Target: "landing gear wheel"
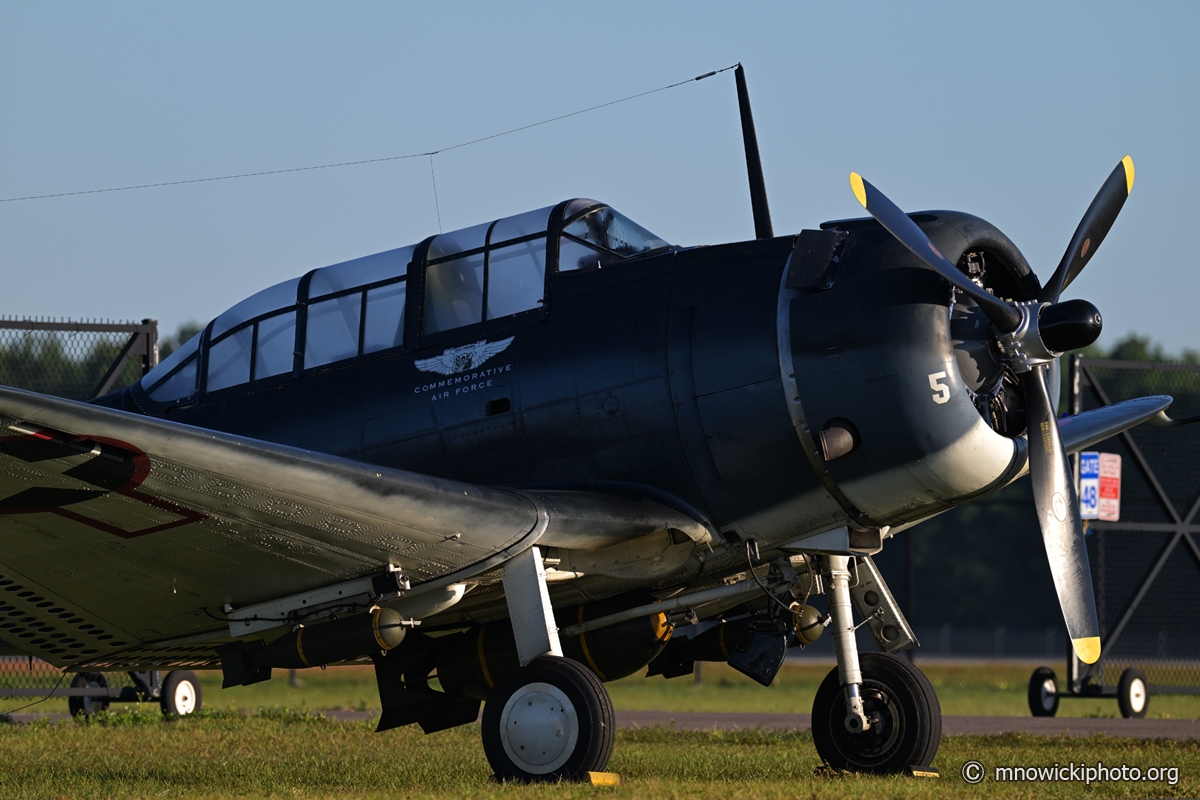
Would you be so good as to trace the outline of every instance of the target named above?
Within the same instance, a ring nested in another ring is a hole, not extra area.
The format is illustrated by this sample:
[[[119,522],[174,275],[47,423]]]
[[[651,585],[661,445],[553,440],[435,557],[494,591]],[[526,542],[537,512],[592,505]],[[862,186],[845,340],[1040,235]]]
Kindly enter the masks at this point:
[[[1056,715],[1059,703],[1057,678],[1053,670],[1044,666],[1036,669],[1031,677],[1028,689],[1028,704],[1033,717],[1052,717]]]
[[[197,678],[193,672],[185,670],[169,672],[163,681],[160,698],[162,713],[166,716],[186,716],[194,713],[201,708],[201,692]]]
[[[812,732],[817,754],[833,769],[880,774],[897,773],[911,767],[925,767],[931,764],[940,743],[942,723],[940,705],[932,686],[922,672],[906,660],[887,653],[868,653],[860,656],[860,668],[863,676],[862,701],[871,728],[861,733],[852,733],[846,729],[845,722],[848,710],[836,668],[829,673],[817,691],[812,710]]]
[[[110,704],[109,698],[105,695],[97,696],[69,696],[68,701],[69,713],[75,718],[87,718],[107,711]],[[71,682],[71,689],[88,688],[107,689],[108,685],[105,676],[100,673],[78,673]]]
[[[566,658],[545,656],[535,659],[526,666],[511,671],[491,690],[484,708],[482,737],[485,754],[498,779],[522,782],[536,782],[581,779],[590,771],[603,771],[611,757],[615,736],[615,718],[611,699],[597,676],[581,664]]]
[[[1119,680],[1117,697],[1119,708],[1123,718],[1145,718],[1147,711],[1150,697],[1147,685],[1147,679],[1143,672],[1135,668],[1128,668],[1122,672]]]

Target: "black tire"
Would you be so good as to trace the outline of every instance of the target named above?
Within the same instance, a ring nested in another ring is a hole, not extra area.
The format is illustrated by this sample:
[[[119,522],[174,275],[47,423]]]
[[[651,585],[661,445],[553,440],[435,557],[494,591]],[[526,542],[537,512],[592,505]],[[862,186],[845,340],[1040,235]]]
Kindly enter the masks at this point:
[[[610,697],[598,677],[584,666],[570,659],[545,656],[507,673],[487,696],[482,723],[482,737],[485,754],[498,779],[518,781],[523,783],[582,779],[589,771],[604,771],[611,756],[615,739],[615,717]],[[526,759],[524,753],[534,754]]]
[[[192,671],[183,670],[169,672],[165,677],[161,688],[160,701],[162,712],[165,716],[185,716],[198,712],[202,705],[201,691],[197,677]]]
[[[110,701],[107,696],[69,696],[68,701],[69,710],[72,717],[86,719],[96,714],[103,713],[109,709]],[[100,673],[78,673],[71,682],[71,688],[94,688],[107,689],[108,685],[105,676]]]
[[[876,652],[860,655],[860,668],[863,676],[862,695],[865,712],[871,724],[869,729],[861,733],[851,733],[844,727],[848,710],[836,668],[829,673],[817,691],[812,710],[812,733],[818,756],[833,769],[878,774],[899,773],[910,767],[926,767],[930,765],[940,744],[942,723],[940,704],[931,684],[922,672],[906,660],[890,654]]]
[[[1055,717],[1059,705],[1058,686],[1056,675],[1053,670],[1044,666],[1036,669],[1031,676],[1027,694],[1028,704],[1033,717]]]
[[[1127,718],[1145,718],[1148,709],[1150,694],[1148,690],[1148,682],[1144,673],[1136,668],[1128,668],[1121,673],[1118,686],[1118,703],[1122,717]]]

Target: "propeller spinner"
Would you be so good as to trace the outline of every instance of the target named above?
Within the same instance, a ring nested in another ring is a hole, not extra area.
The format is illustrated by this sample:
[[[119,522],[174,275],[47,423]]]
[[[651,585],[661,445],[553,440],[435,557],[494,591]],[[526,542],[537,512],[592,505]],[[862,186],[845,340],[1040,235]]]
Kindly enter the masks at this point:
[[[1075,279],[1104,239],[1132,188],[1135,173],[1131,158],[1126,155],[1109,176],[1084,215],[1057,269],[1041,290],[1037,301],[1009,303],[986,292],[943,256],[917,224],[869,182],[851,172],[851,186],[858,201],[887,230],[932,269],[973,300],[992,323],[990,334],[1011,370],[1019,375],[1026,402],[1029,467],[1036,507],[1048,560],[1064,617],[1077,657],[1086,664],[1096,663],[1100,655],[1100,632],[1076,489],[1047,385],[1048,366],[1066,351],[1091,344],[1099,335],[1103,322],[1096,307],[1084,300],[1058,301],[1061,291]]]

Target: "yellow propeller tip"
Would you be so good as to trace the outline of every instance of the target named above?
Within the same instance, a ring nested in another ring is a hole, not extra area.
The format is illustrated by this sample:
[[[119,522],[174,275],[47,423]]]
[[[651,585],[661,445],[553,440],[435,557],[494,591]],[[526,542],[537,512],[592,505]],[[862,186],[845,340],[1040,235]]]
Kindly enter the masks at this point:
[[[1131,157],[1127,155],[1121,160],[1124,168],[1127,186],[1127,194],[1131,192],[1135,177],[1135,172],[1133,163]]]
[[[1099,637],[1089,637],[1071,640],[1077,656],[1081,661],[1087,664],[1093,664],[1099,659],[1101,651],[1101,643]]]
[[[852,189],[857,199],[864,208],[866,208],[867,203],[864,185],[861,176],[852,171],[850,178]]]

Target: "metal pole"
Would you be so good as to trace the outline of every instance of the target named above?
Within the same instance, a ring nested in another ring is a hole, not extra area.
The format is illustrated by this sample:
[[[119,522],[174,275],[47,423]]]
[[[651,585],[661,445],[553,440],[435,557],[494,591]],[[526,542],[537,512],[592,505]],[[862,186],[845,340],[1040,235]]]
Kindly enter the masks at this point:
[[[143,375],[155,368],[158,364],[159,360],[159,348],[158,325],[157,320],[149,319],[143,319],[142,324],[151,327],[146,333],[147,346],[144,360],[143,371]]]

